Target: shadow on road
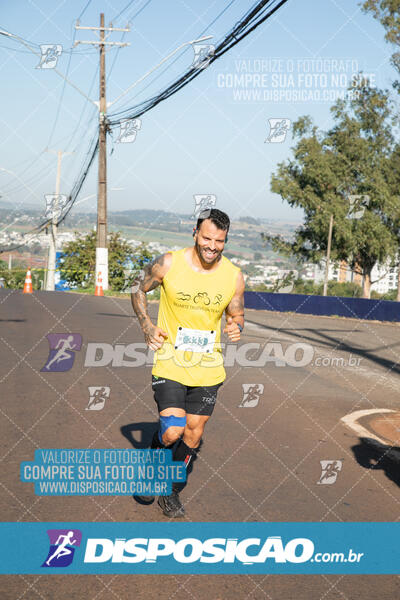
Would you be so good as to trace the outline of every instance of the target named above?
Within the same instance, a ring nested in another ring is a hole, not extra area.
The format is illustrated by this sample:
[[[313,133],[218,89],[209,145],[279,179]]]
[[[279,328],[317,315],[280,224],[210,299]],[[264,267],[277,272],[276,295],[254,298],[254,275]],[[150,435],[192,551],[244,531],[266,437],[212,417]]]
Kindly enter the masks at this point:
[[[158,422],[152,423],[145,422],[133,423],[125,425],[120,428],[121,433],[131,444],[135,449],[145,449],[150,447],[151,442],[153,435],[158,428],[159,425]],[[140,432],[139,439],[134,434],[134,432]]]
[[[159,423],[138,422],[140,423],[133,423],[121,426],[120,430],[122,435],[127,439],[134,449],[145,449],[150,447],[151,442],[153,435],[158,428]],[[154,502],[154,496],[139,496],[133,495],[132,497],[134,501],[141,505],[148,505]],[[134,434],[139,432],[139,440]]]
[[[130,318],[130,319],[134,318],[134,316],[130,314],[114,313],[108,313],[98,312],[95,314],[103,316],[116,317]]]
[[[386,476],[397,485],[400,486],[400,471],[398,461],[392,458],[390,451],[395,450],[400,452],[400,448],[383,445],[372,439],[368,438],[360,438],[360,443],[351,448],[354,454],[354,456],[359,465],[367,469],[376,470],[383,470]]]
[[[329,329],[321,330],[314,328],[303,328],[275,327],[247,319],[247,322],[257,325],[261,329],[270,331],[272,336],[278,333],[286,333],[301,340],[313,343],[322,347],[331,348],[337,351],[341,350],[373,362],[395,373],[400,373],[400,367],[397,361],[378,356],[374,353],[382,349],[391,350],[400,346],[400,342],[379,346],[375,348],[365,349],[361,348],[355,344],[353,345],[342,340],[338,337],[324,332],[342,332],[346,330]],[[360,333],[361,331],[355,329],[349,333]],[[258,337],[253,335],[253,332],[249,332],[249,336]]]
[[[121,434],[130,442],[134,449],[145,449],[150,447],[153,435],[158,430],[159,422],[151,423],[146,422],[132,423],[120,427]],[[193,468],[193,463],[197,460],[197,455],[195,455],[187,468],[187,478],[185,482],[178,483],[177,486],[178,491],[182,491],[186,487],[188,478]],[[148,501],[144,499],[145,497],[132,496],[137,503],[145,505],[149,504],[153,502],[153,497]],[[198,451],[199,453],[204,442],[201,439]],[[136,432],[140,432],[139,439],[133,434]],[[169,448],[174,450],[176,443]]]
[[[26,319],[0,319],[0,322],[26,322]]]

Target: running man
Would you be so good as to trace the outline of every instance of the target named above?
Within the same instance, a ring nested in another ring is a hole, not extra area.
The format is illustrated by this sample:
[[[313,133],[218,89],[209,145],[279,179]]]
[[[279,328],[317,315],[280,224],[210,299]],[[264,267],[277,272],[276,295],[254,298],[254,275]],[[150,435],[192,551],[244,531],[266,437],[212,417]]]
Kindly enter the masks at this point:
[[[65,339],[60,339],[55,347],[58,351],[49,362],[46,366],[47,371],[54,362],[58,364],[60,362],[67,359],[71,359],[71,355],[66,351],[73,350],[77,347],[72,343],[74,338],[71,334]]]
[[[56,542],[57,548],[53,554],[46,562],[47,565],[50,566],[50,562],[55,558],[60,558],[66,555],[71,554],[71,550],[66,546],[70,545],[73,546],[76,542],[76,540],[70,539],[74,536],[73,531],[69,531],[67,535],[60,535]],[[62,541],[60,544],[60,539]]]
[[[155,353],[152,374],[152,386],[160,417],[160,428],[153,438],[151,448],[166,448],[176,444],[173,454],[174,461],[184,461],[187,467],[198,450],[205,426],[214,409],[218,389],[226,378],[220,343],[220,330],[222,314],[226,313],[226,325],[224,331],[232,342],[238,342],[244,326],[244,280],[241,271],[226,258],[222,256],[230,224],[229,216],[215,208],[200,213],[194,233],[194,247],[168,252],[147,265],[143,279],[135,281],[131,297],[133,307],[143,331],[146,343]],[[159,497],[158,503],[167,517],[180,517],[184,515],[184,509],[180,501],[177,484],[173,484],[172,495]],[[161,285],[161,293],[157,325],[153,324],[148,314],[146,293]]]

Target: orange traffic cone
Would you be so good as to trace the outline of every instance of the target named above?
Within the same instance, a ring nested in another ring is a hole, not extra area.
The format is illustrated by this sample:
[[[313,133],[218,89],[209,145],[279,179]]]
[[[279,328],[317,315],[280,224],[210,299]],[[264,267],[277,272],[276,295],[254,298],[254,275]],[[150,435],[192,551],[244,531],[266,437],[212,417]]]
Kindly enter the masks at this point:
[[[28,268],[26,275],[26,277],[24,285],[23,293],[33,293],[32,282],[31,270],[29,269]]]
[[[104,296],[104,294],[102,284],[102,280],[101,273],[99,272],[97,277],[97,281],[95,291],[95,296]]]

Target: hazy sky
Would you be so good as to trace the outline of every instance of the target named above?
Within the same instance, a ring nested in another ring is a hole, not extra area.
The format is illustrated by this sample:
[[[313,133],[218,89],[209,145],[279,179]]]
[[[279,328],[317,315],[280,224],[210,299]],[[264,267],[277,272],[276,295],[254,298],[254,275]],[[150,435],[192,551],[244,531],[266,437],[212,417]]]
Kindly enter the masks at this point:
[[[188,213],[192,211],[194,194],[216,194],[217,206],[235,218],[245,215],[269,218],[301,219],[301,211],[292,209],[270,190],[269,181],[279,162],[289,157],[292,140],[289,132],[283,142],[267,141],[270,134],[269,119],[293,120],[308,113],[322,129],[330,125],[329,107],[359,69],[371,75],[379,87],[390,87],[395,74],[388,61],[394,48],[385,43],[383,28],[369,15],[362,14],[358,0],[290,0],[275,15],[178,93],[142,117],[141,126],[133,143],[114,143],[108,137],[109,210],[152,208]],[[105,13],[106,24],[122,27],[131,19],[131,33],[113,33],[108,40],[129,42],[130,46],[109,51],[105,57],[108,76],[107,99],[111,101],[182,43],[195,39],[204,32],[218,42],[255,2],[248,0],[152,0],[114,1],[86,0],[19,0],[2,6],[0,27],[29,41],[39,53],[39,44],[57,44],[63,47],[56,67],[95,101],[98,96],[98,51],[93,46],[79,45],[70,52],[74,40],[95,40],[96,32],[73,29],[81,12],[81,26],[98,26],[100,10]],[[98,110],[51,69],[36,68],[40,61],[25,46],[4,36],[0,36],[2,96],[1,126],[0,195],[17,207],[27,203],[45,206],[44,195],[54,193],[56,172],[56,155],[46,151],[46,147],[75,153],[62,158],[61,193],[69,194],[97,125]],[[193,60],[194,49],[189,46],[143,82],[109,109],[109,113],[133,105],[155,94],[183,73]],[[96,210],[97,161],[80,195],[80,210]],[[226,11],[212,25],[213,19],[227,7]]]

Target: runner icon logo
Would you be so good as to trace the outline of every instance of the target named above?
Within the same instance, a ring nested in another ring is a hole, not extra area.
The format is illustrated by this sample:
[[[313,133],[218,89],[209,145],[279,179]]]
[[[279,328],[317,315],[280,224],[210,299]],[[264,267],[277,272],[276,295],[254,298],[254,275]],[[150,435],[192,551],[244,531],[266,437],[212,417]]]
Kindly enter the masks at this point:
[[[320,463],[322,471],[320,478],[317,484],[335,484],[338,474],[342,468],[342,460],[321,460]]]
[[[242,384],[243,392],[243,398],[241,402],[238,406],[241,407],[257,407],[260,397],[263,393],[264,389],[264,384]]]
[[[217,200],[217,196],[214,194],[195,194],[193,197],[195,201],[195,205],[194,212],[192,218],[197,219],[203,211],[211,211],[212,208],[215,208]],[[202,218],[207,218],[210,213],[207,216],[202,214]]]
[[[89,396],[89,401],[87,406],[85,410],[101,410],[104,408],[105,402],[110,396],[110,387],[102,386],[88,386]]]
[[[291,124],[291,120],[286,118],[279,119],[275,118],[270,118],[272,119],[268,119],[270,130],[269,136],[265,139],[265,143],[281,143],[285,141],[288,132]]]
[[[41,371],[42,372],[65,372],[71,369],[74,363],[76,351],[80,351],[82,344],[82,336],[79,334],[71,334],[67,333],[59,334],[48,334],[47,337],[49,344],[49,355],[45,364]]]
[[[194,52],[194,56],[192,64],[192,67],[198,69],[205,69],[210,63],[211,59],[215,52],[215,46],[211,44],[198,44],[192,44]]]
[[[52,69],[56,67],[59,57],[62,53],[63,49],[62,45],[58,44],[40,44],[41,55],[39,64],[35,67],[38,69]]]
[[[79,530],[57,529],[47,530],[50,543],[48,554],[44,562],[41,566],[44,567],[67,567],[72,563],[76,547],[80,546],[82,538],[82,532]]]
[[[142,120],[138,118],[136,119],[125,119],[120,122],[120,130],[118,140],[117,138],[116,143],[131,143],[135,141],[137,134],[138,130],[140,130],[142,125]]]

